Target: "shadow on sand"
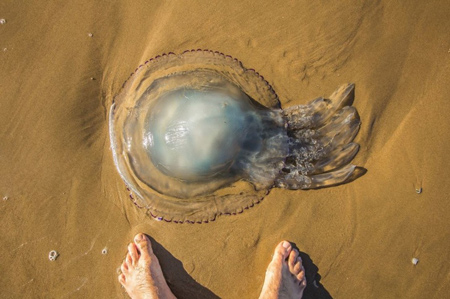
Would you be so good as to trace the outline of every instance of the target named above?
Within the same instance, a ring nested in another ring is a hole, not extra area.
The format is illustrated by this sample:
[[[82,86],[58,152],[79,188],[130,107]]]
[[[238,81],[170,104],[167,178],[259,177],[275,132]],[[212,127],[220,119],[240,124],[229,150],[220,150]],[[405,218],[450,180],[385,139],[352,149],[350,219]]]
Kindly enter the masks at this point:
[[[150,237],[153,250],[159,261],[163,270],[164,275],[170,288],[176,297],[181,299],[186,298],[200,299],[221,298],[210,290],[196,282],[185,270],[181,261],[177,259],[159,243]]]
[[[221,298],[210,290],[196,282],[185,270],[181,261],[177,259],[159,243],[150,237],[155,254],[158,258],[169,286],[176,297],[181,299],[184,298],[200,298],[204,299],[217,298]],[[303,298],[313,298],[328,299],[332,297],[320,282],[321,277],[318,271],[318,267],[314,264],[309,255],[299,250],[306,272],[306,277],[308,284],[304,293]],[[297,245],[293,244],[296,249]]]
[[[302,299],[310,299],[314,298],[323,299],[328,299],[333,298],[320,282],[321,278],[320,274],[318,272],[318,268],[313,262],[309,255],[307,253],[300,251],[295,243],[292,243],[294,247],[299,251],[299,254],[302,260],[303,265],[305,269],[306,273],[307,286],[304,292]]]

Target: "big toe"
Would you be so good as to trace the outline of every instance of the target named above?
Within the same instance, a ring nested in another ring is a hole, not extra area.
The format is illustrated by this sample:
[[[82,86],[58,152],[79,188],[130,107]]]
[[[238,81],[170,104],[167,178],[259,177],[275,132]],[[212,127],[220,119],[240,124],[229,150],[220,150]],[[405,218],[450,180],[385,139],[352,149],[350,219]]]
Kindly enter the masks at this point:
[[[151,246],[150,241],[146,235],[142,233],[140,233],[135,236],[134,241],[137,247],[140,254],[144,257],[146,256],[144,255],[151,255],[153,252]]]
[[[292,245],[287,241],[281,241],[277,246],[274,253],[273,258],[274,259],[286,260],[286,259],[289,255],[292,249]]]

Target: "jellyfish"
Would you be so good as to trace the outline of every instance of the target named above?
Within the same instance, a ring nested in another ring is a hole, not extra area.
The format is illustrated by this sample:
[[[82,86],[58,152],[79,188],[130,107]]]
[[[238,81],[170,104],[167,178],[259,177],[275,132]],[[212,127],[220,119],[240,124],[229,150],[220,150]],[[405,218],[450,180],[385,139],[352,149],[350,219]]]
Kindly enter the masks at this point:
[[[217,216],[225,214],[238,214],[260,202],[272,188],[299,189],[315,189],[345,183],[353,176],[356,166],[350,163],[359,150],[359,145],[353,141],[360,127],[360,120],[356,109],[351,106],[354,98],[354,84],[344,84],[327,98],[320,97],[304,105],[297,105],[282,109],[277,95],[269,83],[254,70],[245,68],[240,61],[222,53],[206,50],[191,50],[178,54],[170,53],[155,57],[140,65],[125,83],[111,105],[109,127],[111,146],[115,166],[128,187],[134,203],[156,219],[181,223],[201,223],[215,220]]]

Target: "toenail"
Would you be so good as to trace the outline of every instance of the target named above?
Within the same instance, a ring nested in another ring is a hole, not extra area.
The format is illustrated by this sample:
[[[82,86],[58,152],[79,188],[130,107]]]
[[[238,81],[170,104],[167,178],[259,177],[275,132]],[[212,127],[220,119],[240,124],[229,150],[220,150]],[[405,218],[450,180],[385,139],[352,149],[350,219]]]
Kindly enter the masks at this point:
[[[289,242],[285,241],[284,240],[282,246],[287,249],[291,246]]]
[[[145,236],[141,233],[137,235],[136,234],[135,241],[141,241],[145,239]]]

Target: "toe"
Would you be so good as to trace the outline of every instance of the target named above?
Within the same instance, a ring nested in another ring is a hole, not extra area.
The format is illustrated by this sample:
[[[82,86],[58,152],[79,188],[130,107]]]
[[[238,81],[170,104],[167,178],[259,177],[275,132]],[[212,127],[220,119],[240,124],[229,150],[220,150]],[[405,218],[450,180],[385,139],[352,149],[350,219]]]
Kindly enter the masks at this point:
[[[291,244],[287,241],[283,241],[279,243],[275,249],[274,255],[273,257],[274,259],[277,258],[284,260],[287,258],[292,249],[292,248]]]
[[[307,284],[307,283],[306,279],[302,279],[304,280],[300,283],[301,290],[302,289],[306,288]]]
[[[130,256],[131,264],[135,266],[139,258],[136,246],[134,243],[130,243],[128,247],[128,255]]]
[[[119,282],[123,285],[125,284],[125,276],[123,273],[119,275],[118,278]]]
[[[298,255],[294,265],[294,273],[292,274],[296,275],[303,270],[302,260],[300,256],[301,255]]]
[[[305,281],[305,275],[304,271],[300,271],[297,275],[298,276],[296,276],[299,281],[302,282],[304,279]]]
[[[294,267],[297,261],[297,259],[299,255],[298,251],[295,249],[294,249],[290,252],[289,256],[289,260],[288,262],[290,271],[293,273],[294,273]]]
[[[122,273],[124,274],[128,273],[128,266],[126,262],[124,261],[121,266],[120,268]]]
[[[138,253],[143,254],[151,254],[153,253],[150,242],[146,235],[141,233],[140,233],[136,235],[134,239],[135,243],[136,244]]]
[[[128,268],[133,267],[134,265],[133,260],[132,262],[132,258],[130,254],[131,253],[127,253],[125,260],[126,263]]]
[[[294,266],[293,269],[293,270],[292,274],[294,275],[298,275],[300,272],[302,267],[300,262],[297,261]]]
[[[297,275],[296,277],[300,282],[301,287],[304,283],[304,286],[306,286],[306,273],[303,265],[301,265],[301,267],[300,271]]]

